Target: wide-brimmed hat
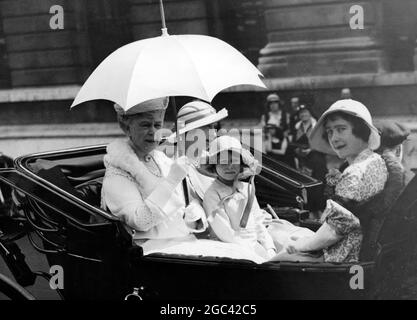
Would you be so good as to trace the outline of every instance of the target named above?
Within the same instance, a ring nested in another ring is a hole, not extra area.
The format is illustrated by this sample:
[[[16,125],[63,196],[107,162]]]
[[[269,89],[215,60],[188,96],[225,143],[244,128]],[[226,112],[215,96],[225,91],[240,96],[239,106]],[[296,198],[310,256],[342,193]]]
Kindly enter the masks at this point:
[[[244,169],[239,178],[245,178],[254,175],[258,174],[259,166],[258,162],[249,151],[243,148],[239,140],[235,138],[230,136],[225,135],[217,138],[211,142],[208,153],[200,159],[200,166],[198,170],[203,174],[212,177],[217,177],[217,174],[215,170],[215,167],[218,161],[218,155],[224,152],[231,151],[236,154],[240,156],[239,160],[244,167]]]
[[[178,112],[177,115],[177,121],[183,123],[184,127],[180,128],[179,134],[183,134],[194,129],[200,128],[217,122],[227,117],[228,113],[227,109],[223,108],[218,113],[209,103],[197,100],[185,104]],[[172,140],[175,139],[176,133],[174,133],[168,137],[168,140]]]
[[[370,130],[370,135],[368,141],[368,147],[372,150],[376,150],[380,145],[380,136],[378,131],[373,124],[371,115],[367,107],[360,102],[350,99],[345,99],[337,101],[328,108],[322,115],[313,129],[309,137],[310,145],[312,149],[328,154],[336,155],[336,154],[325,137],[324,121],[330,113],[342,112],[354,116],[363,120]]]
[[[119,105],[118,104],[114,104],[114,108],[117,114],[120,115],[132,115],[142,113],[159,110],[164,110],[168,107],[169,99],[168,97],[161,97],[163,98],[152,99],[138,104],[134,106],[126,111]]]

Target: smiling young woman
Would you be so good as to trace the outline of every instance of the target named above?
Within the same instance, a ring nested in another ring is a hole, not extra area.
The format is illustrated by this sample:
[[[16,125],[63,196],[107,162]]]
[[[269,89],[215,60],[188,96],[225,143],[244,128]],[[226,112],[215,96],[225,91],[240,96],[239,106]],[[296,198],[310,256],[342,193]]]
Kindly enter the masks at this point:
[[[370,200],[382,191],[387,180],[388,174],[384,160],[374,152],[380,145],[380,136],[372,122],[372,118],[368,110],[362,103],[349,99],[336,101],[322,116],[309,136],[311,148],[328,154],[332,154],[348,161],[349,165],[344,171],[327,177],[327,184],[333,191],[322,216],[322,225],[313,236],[295,238],[291,237],[283,246],[289,254],[297,254],[320,250],[323,254],[323,261],[328,262],[358,262],[363,237],[360,214],[356,210],[359,204]]]
[[[339,158],[345,159],[350,163],[363,151],[368,147],[368,141],[371,131],[362,119],[343,112],[336,112],[327,116],[324,122],[325,133],[325,137]]]

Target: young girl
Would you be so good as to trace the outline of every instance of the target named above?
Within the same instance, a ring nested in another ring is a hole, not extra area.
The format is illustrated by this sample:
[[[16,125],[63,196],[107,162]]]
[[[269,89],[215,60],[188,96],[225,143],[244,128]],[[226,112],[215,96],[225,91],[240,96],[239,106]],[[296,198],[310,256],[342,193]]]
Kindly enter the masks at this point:
[[[210,227],[211,237],[226,242],[237,243],[252,249],[259,255],[268,259],[276,254],[274,243],[263,223],[265,216],[264,212],[260,208],[254,192],[254,187],[252,183],[243,182],[240,180],[257,174],[258,163],[250,153],[242,147],[237,139],[227,136],[221,136],[211,143],[208,156],[202,160],[201,173],[216,177],[216,179],[209,188],[204,197],[203,206],[207,214]]]

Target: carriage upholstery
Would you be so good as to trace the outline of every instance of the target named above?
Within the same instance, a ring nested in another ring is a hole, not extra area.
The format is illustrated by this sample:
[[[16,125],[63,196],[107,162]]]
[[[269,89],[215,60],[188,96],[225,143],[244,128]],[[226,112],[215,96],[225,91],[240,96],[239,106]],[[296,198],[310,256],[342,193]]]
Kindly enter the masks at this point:
[[[70,164],[62,165],[53,161],[38,159],[35,163],[31,165],[32,170],[40,177],[52,183],[56,186],[69,193],[76,196],[90,204],[100,208],[101,189],[104,173],[104,169],[100,168],[97,169],[97,165],[93,166],[90,161],[89,166],[80,164],[80,167],[85,169],[83,170],[78,169],[75,173],[73,169],[72,171]],[[78,172],[78,177],[73,175]]]
[[[404,189],[404,184],[402,167],[396,160],[383,157],[388,170],[388,178],[383,191],[377,195],[371,200],[359,207],[356,213],[360,220],[364,236],[361,249],[360,260],[363,261],[370,261],[375,259],[377,252],[377,243],[381,228],[382,228],[388,216],[396,214],[393,210],[393,207],[397,199]]]

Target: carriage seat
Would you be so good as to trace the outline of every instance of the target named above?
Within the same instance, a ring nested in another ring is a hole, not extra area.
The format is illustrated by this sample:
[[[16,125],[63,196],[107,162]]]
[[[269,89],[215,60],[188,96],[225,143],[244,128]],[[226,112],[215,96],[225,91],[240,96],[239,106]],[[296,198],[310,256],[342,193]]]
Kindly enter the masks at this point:
[[[385,184],[383,191],[362,206],[360,208],[358,214],[363,230],[364,237],[362,243],[360,258],[361,261],[369,261],[375,259],[377,252],[377,243],[381,229],[387,217],[393,214],[395,214],[392,209],[397,200],[404,189],[404,175],[402,167],[395,159],[383,156],[388,172],[388,178]]]
[[[103,176],[98,178],[94,179],[91,180],[76,186],[75,188],[82,198],[83,200],[92,205],[100,208],[101,200],[101,192],[103,180]]]
[[[65,175],[66,170],[64,169],[58,164],[53,161],[41,159],[37,159],[31,166],[31,169],[40,177],[52,183],[61,189],[77,197],[96,207],[100,208],[101,196],[101,191],[103,176],[100,175],[97,169],[90,172],[86,172],[81,176],[77,178],[80,183],[73,185],[74,181]]]

